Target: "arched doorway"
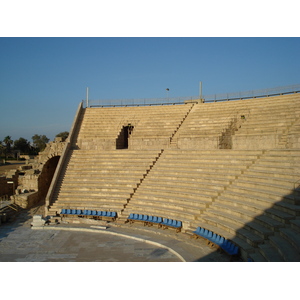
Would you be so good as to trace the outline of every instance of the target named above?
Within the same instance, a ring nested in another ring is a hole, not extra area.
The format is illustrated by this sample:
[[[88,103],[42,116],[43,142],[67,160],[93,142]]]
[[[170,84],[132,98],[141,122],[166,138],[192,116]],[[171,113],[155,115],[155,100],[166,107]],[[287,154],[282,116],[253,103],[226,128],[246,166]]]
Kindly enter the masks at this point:
[[[39,198],[41,199],[45,199],[46,196],[51,183],[52,179],[58,163],[60,156],[54,156],[45,163],[41,173],[38,179],[38,184]]]

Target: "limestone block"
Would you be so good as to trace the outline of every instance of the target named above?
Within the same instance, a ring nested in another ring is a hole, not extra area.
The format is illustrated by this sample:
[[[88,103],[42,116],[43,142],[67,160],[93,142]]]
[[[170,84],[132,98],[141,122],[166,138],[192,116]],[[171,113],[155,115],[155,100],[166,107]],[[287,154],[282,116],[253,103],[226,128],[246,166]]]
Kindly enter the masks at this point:
[[[41,227],[39,226],[44,226],[45,224],[45,220],[43,220],[42,215],[34,215],[33,218],[33,222],[31,224],[32,227],[36,226]]]

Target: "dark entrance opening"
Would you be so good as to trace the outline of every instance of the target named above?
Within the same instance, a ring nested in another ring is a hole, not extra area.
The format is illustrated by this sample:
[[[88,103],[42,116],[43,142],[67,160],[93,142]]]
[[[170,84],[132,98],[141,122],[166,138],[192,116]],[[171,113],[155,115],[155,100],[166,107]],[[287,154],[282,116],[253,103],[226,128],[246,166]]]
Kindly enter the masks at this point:
[[[46,196],[50,186],[52,179],[58,163],[60,156],[54,156],[46,162],[43,168],[38,180],[38,184],[39,198],[44,200]]]
[[[128,149],[128,140],[134,128],[135,127],[130,124],[130,123],[126,126],[123,126],[116,141],[116,149]]]

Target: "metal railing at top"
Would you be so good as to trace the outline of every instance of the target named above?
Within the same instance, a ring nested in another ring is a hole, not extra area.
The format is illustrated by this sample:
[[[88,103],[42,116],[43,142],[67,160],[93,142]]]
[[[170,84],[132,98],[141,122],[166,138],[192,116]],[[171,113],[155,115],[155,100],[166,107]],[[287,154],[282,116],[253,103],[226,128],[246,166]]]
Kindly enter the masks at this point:
[[[82,100],[84,108],[88,106],[87,103],[89,107],[107,107],[130,106],[140,106],[163,105],[169,105],[182,104],[188,101],[195,100],[199,100],[199,95],[197,96],[158,98],[127,99],[110,99],[88,100]],[[228,93],[205,95],[203,97],[205,103],[210,102],[215,102],[228,101],[248,99],[255,98],[276,96],[280,95],[296,93],[300,93],[300,84],[296,84],[298,85],[293,85],[264,89],[240,92]]]

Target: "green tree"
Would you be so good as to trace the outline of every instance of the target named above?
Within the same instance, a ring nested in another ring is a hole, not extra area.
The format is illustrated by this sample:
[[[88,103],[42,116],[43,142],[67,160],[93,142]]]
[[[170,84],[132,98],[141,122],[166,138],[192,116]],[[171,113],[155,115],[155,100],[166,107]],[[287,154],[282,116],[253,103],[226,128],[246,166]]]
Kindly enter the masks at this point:
[[[14,150],[21,150],[19,151],[23,154],[29,154],[31,148],[30,143],[27,139],[20,137],[19,139],[14,141]]]
[[[55,136],[58,137],[62,137],[62,141],[65,141],[67,138],[69,134],[69,132],[65,131],[63,132],[61,132]]]
[[[48,139],[45,135],[41,135],[35,134],[36,135],[32,136],[33,143],[33,147],[35,148],[37,152],[43,151],[45,148],[47,143],[49,142],[49,137]]]

